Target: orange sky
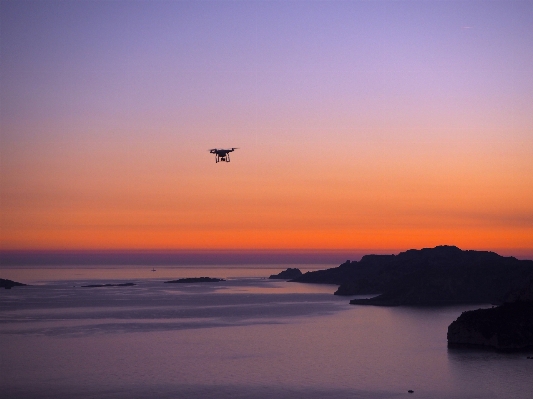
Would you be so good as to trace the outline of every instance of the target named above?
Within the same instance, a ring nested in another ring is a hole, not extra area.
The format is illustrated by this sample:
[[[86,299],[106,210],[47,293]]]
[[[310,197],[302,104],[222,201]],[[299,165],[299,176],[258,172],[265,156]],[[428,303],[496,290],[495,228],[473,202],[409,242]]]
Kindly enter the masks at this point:
[[[230,164],[216,164],[205,148],[186,147],[170,142],[147,145],[147,140],[139,139],[122,149],[122,144],[108,140],[91,149],[74,143],[44,151],[31,144],[19,148],[12,160],[13,172],[4,177],[2,211],[2,249],[135,248],[163,249],[266,248],[348,249],[353,248],[415,248],[446,244],[472,249],[529,249],[533,240],[532,218],[533,174],[527,148],[506,149],[504,143],[481,152],[473,148],[460,148],[457,143],[361,143],[353,148],[344,148],[336,143],[327,145],[312,157],[314,143],[303,144],[300,148],[274,147],[262,158],[252,153],[264,150],[259,146],[244,146],[235,152]]]

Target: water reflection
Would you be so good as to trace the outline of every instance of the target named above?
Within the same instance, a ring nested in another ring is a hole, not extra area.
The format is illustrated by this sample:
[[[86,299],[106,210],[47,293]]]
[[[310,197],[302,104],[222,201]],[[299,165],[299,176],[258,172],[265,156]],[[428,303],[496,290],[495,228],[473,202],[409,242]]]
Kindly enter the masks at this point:
[[[276,280],[254,279],[247,279],[246,284],[242,284],[243,280],[239,279],[240,280],[230,280],[222,287],[218,290],[226,294],[241,294],[243,293],[258,294],[332,294],[337,290],[338,286],[334,285],[314,284],[294,283]]]
[[[339,298],[332,295],[333,287],[310,284],[300,284],[271,280],[246,278],[214,283],[186,284],[167,284],[158,280],[138,281],[135,286],[103,287],[84,288],[85,281],[56,281],[44,286],[26,287],[22,290],[11,290],[2,297],[2,311],[0,319],[0,333],[11,334],[79,335],[83,334],[161,331],[258,324],[287,323],[299,317],[330,314],[348,305],[346,298]],[[95,280],[102,283],[106,280]]]
[[[529,398],[532,391],[533,362],[521,354],[500,354],[492,352],[447,350],[446,327],[464,310],[480,307],[416,308],[358,306],[348,305],[349,298],[331,295],[336,287],[273,281],[248,275],[243,278],[230,278],[227,282],[200,284],[164,284],[165,279],[131,279],[125,280],[87,279],[85,275],[67,280],[49,280],[43,285],[3,291],[0,296],[0,362],[3,390],[7,397],[46,397],[39,392],[54,398],[83,397],[144,398],[204,397],[261,398],[271,397],[292,398],[379,398],[410,397],[406,390],[413,389],[417,398]],[[137,285],[129,287],[79,288],[88,281],[101,283],[134,281]]]

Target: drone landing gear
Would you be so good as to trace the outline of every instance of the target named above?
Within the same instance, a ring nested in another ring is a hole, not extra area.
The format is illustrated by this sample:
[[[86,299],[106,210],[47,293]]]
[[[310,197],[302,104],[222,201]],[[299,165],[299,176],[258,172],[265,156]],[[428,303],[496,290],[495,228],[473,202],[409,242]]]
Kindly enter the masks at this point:
[[[215,159],[216,159],[216,163],[221,162],[230,162],[230,158],[229,155],[224,156],[226,157],[221,157],[217,155]]]
[[[238,148],[224,149],[215,149],[217,148],[209,150],[210,153],[215,154],[215,161],[216,163],[221,162],[230,162],[230,157],[229,153],[233,151]]]

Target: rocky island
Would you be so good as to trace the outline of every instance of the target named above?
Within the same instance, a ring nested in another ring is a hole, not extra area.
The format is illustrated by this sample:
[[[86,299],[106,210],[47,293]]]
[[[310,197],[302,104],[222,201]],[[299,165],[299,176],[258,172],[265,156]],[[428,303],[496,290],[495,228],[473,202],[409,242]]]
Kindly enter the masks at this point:
[[[402,252],[397,255],[364,255],[360,261],[348,261],[335,268],[306,273],[290,281],[340,285],[334,295],[377,295],[369,299],[352,299],[350,304],[389,306],[437,306],[457,304],[502,304],[510,293],[516,291],[533,271],[533,261],[501,256],[493,252],[484,251],[462,250],[454,246],[438,246],[434,248],[427,248]]]
[[[166,281],[163,283],[198,283],[215,282],[219,282],[226,281],[223,279],[214,278],[206,277],[199,277],[195,278],[183,278],[176,280]]]
[[[125,283],[113,284],[107,283],[109,284],[96,284],[80,286],[83,288],[89,288],[108,287],[123,287],[134,286],[137,284],[133,283]]]
[[[274,275],[270,275],[269,279],[295,279],[301,276],[302,276],[302,272],[297,268],[287,268],[287,269],[279,273]]]
[[[487,347],[499,350],[517,350],[533,348],[533,273],[523,288],[511,294],[506,302],[500,306],[486,309],[481,309],[464,312],[448,327],[447,339],[450,347],[472,346]]]
[[[13,281],[8,279],[4,279],[0,278],[0,288],[11,289],[12,287],[19,286],[28,286],[25,284]]]

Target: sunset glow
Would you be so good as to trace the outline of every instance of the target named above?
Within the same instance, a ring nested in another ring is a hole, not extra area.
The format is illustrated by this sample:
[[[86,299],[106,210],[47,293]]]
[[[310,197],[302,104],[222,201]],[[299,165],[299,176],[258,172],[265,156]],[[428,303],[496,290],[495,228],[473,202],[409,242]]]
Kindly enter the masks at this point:
[[[1,110],[0,173],[1,249],[309,249],[397,250],[449,244],[466,249],[494,250],[504,254],[533,257],[533,2],[523,2],[68,2],[1,2]],[[238,147],[229,163],[216,164],[208,149]]]

